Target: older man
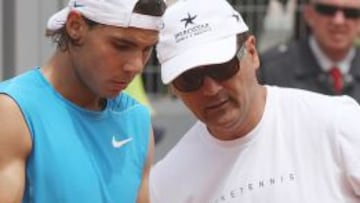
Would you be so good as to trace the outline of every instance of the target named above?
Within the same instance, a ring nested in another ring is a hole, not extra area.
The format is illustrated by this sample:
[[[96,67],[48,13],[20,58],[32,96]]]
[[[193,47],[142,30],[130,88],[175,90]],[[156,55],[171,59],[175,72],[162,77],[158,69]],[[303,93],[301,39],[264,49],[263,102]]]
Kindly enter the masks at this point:
[[[349,96],[333,97],[302,90],[259,85],[256,74],[260,64],[254,36],[248,33],[248,28],[240,15],[224,0],[180,0],[168,8],[163,17],[164,24],[157,49],[161,67],[162,79],[186,105],[199,120],[165,157],[154,166],[150,176],[151,203],[298,203],[338,202],[354,203],[360,202],[360,124],[360,106]]]

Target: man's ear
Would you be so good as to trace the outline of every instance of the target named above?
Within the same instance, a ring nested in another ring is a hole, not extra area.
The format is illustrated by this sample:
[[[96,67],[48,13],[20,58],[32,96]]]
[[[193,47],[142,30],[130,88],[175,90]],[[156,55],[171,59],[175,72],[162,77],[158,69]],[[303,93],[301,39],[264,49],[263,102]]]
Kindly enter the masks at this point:
[[[312,28],[314,26],[314,22],[313,21],[315,13],[313,12],[315,12],[311,5],[307,4],[305,6],[304,4],[303,11],[303,15],[304,19],[310,28]]]
[[[76,44],[74,45],[79,45],[81,44],[83,40],[83,36],[87,28],[87,25],[84,19],[80,13],[75,11],[71,11],[68,16],[66,23],[66,29],[68,36],[72,39],[70,40]]]
[[[250,58],[251,56],[252,63],[255,67],[259,67],[260,65],[260,61],[259,56],[256,45],[256,40],[255,36],[252,35],[248,37],[248,38],[245,42],[246,47],[247,51],[247,55],[248,54]]]

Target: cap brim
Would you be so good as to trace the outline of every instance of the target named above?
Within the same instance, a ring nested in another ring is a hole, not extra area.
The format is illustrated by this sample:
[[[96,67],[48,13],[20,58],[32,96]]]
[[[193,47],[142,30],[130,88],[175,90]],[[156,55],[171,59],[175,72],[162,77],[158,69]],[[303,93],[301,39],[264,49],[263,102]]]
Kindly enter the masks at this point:
[[[183,52],[172,58],[166,62],[161,65],[161,77],[164,84],[168,84],[184,72],[191,69],[195,68],[199,66],[215,64],[223,63],[230,60],[235,54],[237,48],[236,39],[236,35],[232,35],[222,39],[215,42],[204,44],[203,46],[188,50]]]

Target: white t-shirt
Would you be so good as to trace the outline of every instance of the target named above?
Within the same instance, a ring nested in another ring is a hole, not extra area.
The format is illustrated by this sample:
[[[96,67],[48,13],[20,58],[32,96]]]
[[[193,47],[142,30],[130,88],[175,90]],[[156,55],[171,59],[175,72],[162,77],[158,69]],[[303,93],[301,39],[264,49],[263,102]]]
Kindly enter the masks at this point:
[[[360,109],[358,104],[348,96],[332,97],[306,91],[286,88],[271,87],[267,86],[267,95],[265,111],[260,122],[249,134],[239,139],[231,141],[220,141],[211,136],[203,123],[197,122],[167,155],[153,167],[150,177],[150,190],[152,203],[281,203],[351,203],[360,202]]]

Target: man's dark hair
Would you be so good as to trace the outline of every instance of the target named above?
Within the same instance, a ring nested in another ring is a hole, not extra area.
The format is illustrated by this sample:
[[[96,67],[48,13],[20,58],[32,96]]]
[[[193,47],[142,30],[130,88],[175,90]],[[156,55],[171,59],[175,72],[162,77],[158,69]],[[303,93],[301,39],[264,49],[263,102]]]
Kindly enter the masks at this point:
[[[237,35],[237,47],[240,48],[245,42],[251,34],[249,31],[246,31],[246,32],[238,34]]]
[[[153,16],[155,16],[159,17],[163,15],[166,9],[166,5],[164,1],[162,0],[139,0],[135,6],[133,12],[136,13]]]
[[[166,5],[164,1],[162,0],[139,0],[136,4],[133,11],[135,13],[152,16],[161,17],[164,13],[166,9]],[[46,29],[46,37],[48,37],[57,45],[57,49],[61,50],[62,51],[66,51],[68,48],[69,44],[77,45],[77,40],[72,38],[69,35],[66,30],[66,26],[63,26],[63,27],[59,29],[54,31]],[[95,22],[83,16],[84,19],[90,29],[98,25],[100,25],[100,23]]]
[[[72,38],[69,35],[66,30],[65,24],[64,26],[59,29],[54,31],[52,30],[46,30],[46,37],[47,37],[51,38],[52,42],[56,44],[58,49],[62,51],[64,51],[68,49],[69,44],[77,45],[77,40]],[[95,26],[99,24],[99,23],[93,21],[88,19],[83,16],[83,18],[89,27],[89,28],[93,28]]]

